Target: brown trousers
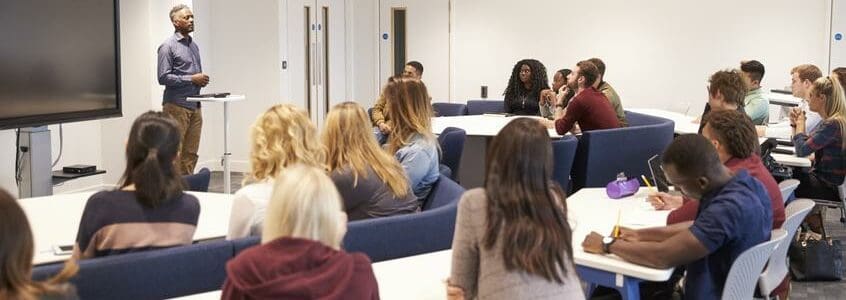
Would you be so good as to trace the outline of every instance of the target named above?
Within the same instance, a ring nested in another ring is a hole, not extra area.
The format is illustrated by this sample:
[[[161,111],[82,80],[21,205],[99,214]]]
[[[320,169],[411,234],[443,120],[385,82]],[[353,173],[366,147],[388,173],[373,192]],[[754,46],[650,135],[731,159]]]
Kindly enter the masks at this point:
[[[203,122],[200,108],[193,110],[169,103],[163,104],[163,112],[178,122],[181,139],[181,144],[179,154],[179,162],[175,165],[182,175],[188,175],[193,173],[198,160],[198,151]]]

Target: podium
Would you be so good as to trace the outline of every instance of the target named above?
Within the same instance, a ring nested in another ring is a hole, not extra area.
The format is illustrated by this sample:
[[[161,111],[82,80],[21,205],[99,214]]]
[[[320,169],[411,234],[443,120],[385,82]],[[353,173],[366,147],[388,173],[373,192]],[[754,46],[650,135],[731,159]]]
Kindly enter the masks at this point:
[[[231,179],[230,158],[231,154],[228,146],[230,121],[229,123],[229,103],[232,102],[241,101],[247,98],[243,95],[229,95],[229,96],[217,98],[213,97],[188,97],[185,101],[193,102],[216,103],[223,103],[224,121],[224,151],[222,157],[222,163],[224,170],[224,193],[229,194],[231,193]]]

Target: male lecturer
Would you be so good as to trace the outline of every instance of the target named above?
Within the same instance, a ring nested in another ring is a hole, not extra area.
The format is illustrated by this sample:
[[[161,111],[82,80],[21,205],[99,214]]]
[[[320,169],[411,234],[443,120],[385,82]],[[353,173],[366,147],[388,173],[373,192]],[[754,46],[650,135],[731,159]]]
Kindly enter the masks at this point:
[[[163,112],[176,120],[179,125],[180,133],[182,140],[177,168],[184,175],[192,174],[198,159],[197,155],[202,127],[202,116],[199,102],[187,102],[185,98],[200,94],[200,89],[209,83],[209,76],[202,73],[200,54],[198,47],[189,34],[194,31],[194,17],[190,8],[183,3],[172,8],[169,15],[176,32],[164,41],[158,48],[158,83],[165,86],[163,97]]]

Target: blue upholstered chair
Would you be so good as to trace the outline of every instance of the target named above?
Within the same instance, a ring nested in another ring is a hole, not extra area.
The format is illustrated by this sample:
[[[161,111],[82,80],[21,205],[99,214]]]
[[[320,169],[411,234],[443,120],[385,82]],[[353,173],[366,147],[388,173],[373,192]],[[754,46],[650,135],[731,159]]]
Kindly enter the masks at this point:
[[[462,129],[454,127],[446,127],[438,137],[438,139],[441,149],[441,163],[450,170],[449,174],[444,174],[454,180],[457,178],[464,146],[466,139],[466,131]]]
[[[454,230],[457,207],[457,203],[464,190],[461,186],[444,176],[440,176],[428,198],[423,204],[423,212],[416,213],[371,219],[353,221],[348,224],[348,230],[343,242],[344,249],[349,252],[364,252],[374,262],[433,252],[451,248]]]
[[[563,138],[552,141],[552,148],[554,160],[553,177],[560,185],[563,191],[569,194],[570,179],[570,175],[574,160],[578,143],[578,139],[572,136],[566,136]]]
[[[467,114],[467,107],[465,104],[455,103],[437,102],[433,102],[432,106],[436,116],[440,117],[451,116],[459,116]]]
[[[183,178],[187,183],[186,189],[190,191],[204,192],[208,192],[211,174],[209,168],[201,168],[197,173],[183,176]]]
[[[232,240],[231,241],[233,245],[233,257],[236,256],[244,250],[246,249],[260,244],[261,240],[261,236],[250,236],[248,237]]]
[[[574,192],[583,187],[605,187],[607,183],[615,179],[617,173],[623,172],[630,177],[638,177],[642,175],[649,174],[648,159],[654,155],[662,153],[671,142],[673,138],[674,124],[672,120],[626,111],[626,115],[629,126],[624,128],[587,131],[583,133],[579,141],[571,175]]]
[[[226,277],[225,264],[233,255],[232,243],[228,241],[215,241],[186,246],[155,250],[83,260],[79,262],[79,273],[69,281],[76,286],[80,299],[162,299],[196,294],[220,289]],[[32,277],[36,280],[43,280],[52,276],[59,272],[63,266],[62,264],[35,267]]]
[[[480,115],[486,113],[505,113],[504,100],[468,100],[467,103],[467,115]]]

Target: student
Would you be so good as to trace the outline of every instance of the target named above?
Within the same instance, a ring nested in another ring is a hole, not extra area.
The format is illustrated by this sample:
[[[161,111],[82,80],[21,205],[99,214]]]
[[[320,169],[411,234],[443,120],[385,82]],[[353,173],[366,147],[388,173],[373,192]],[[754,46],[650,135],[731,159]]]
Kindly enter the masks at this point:
[[[546,90],[541,96],[540,106],[541,114],[544,118],[553,119],[563,114],[563,110],[567,105],[576,92],[567,87],[567,76],[573,72],[569,69],[562,69],[555,72],[553,79],[553,83],[552,90]]]
[[[410,61],[405,64],[402,76],[408,78],[412,78],[417,80],[421,80],[424,69],[422,64],[417,61]]]
[[[485,186],[465,192],[459,202],[452,252],[452,268],[447,290],[448,299],[534,299],[538,298],[585,299],[573,261],[571,230],[567,218],[567,208],[564,191],[551,178],[553,158],[550,139],[546,128],[536,120],[528,118],[518,118],[506,125],[492,141],[486,163],[487,167]]]
[[[504,94],[504,109],[506,113],[517,115],[540,115],[540,104],[542,93],[546,93],[549,88],[546,69],[542,63],[534,59],[524,59],[517,62],[514,66],[506,88]]]
[[[395,123],[392,133],[388,138],[386,146],[388,152],[393,154],[400,163],[405,171],[413,191],[418,200],[422,200],[426,198],[439,175],[439,147],[436,139],[432,133],[431,120],[433,113],[426,87],[421,81],[409,78],[400,78],[387,85],[384,92],[387,103],[388,117]]]
[[[839,68],[835,68],[832,72],[831,77],[834,78],[838,79],[845,90],[846,88],[846,67],[837,67]]]
[[[796,107],[791,110],[791,118],[793,114],[804,113],[806,119],[805,126],[805,133],[810,134],[820,123],[822,119],[819,114],[809,109],[810,95],[810,91],[816,80],[822,77],[822,73],[818,67],[810,64],[804,64],[794,67],[791,71],[791,90],[794,97],[803,99],[803,105],[799,107]]]
[[[78,272],[78,265],[72,260],[68,260],[60,273],[47,281],[41,282],[32,281],[31,277],[34,252],[34,240],[30,225],[24,212],[15,199],[6,190],[0,189],[0,299],[78,299],[75,288],[66,281]]]
[[[371,115],[373,126],[378,128],[377,140],[379,140],[380,144],[384,143],[384,137],[390,134],[392,126],[385,110],[386,105],[384,95],[380,95],[373,107]],[[388,83],[392,82],[395,78],[401,77],[410,78],[418,80],[422,80],[422,76],[424,69],[422,64],[417,61],[409,61],[405,66],[401,76],[393,76],[388,79]]]
[[[126,166],[119,189],[99,192],[89,197],[83,212],[73,252],[73,258],[87,258],[192,244],[200,209],[198,198],[183,192],[184,181],[174,167],[180,143],[180,136],[177,122],[160,112],[149,111],[138,117],[131,127],[126,148]]]
[[[700,135],[689,134],[677,137],[662,155],[662,167],[670,183],[680,189],[685,196],[700,200],[699,212],[694,221],[662,227],[634,230],[622,228],[620,238],[605,237],[595,232],[590,233],[582,243],[584,251],[591,253],[612,254],[633,263],[662,269],[686,264],[687,274],[684,285],[686,299],[717,299],[721,296],[727,275],[734,261],[742,252],[769,239],[772,228],[770,201],[763,186],[743,169],[733,175],[721,163],[717,152],[712,143]]]
[[[603,80],[606,70],[606,65],[600,58],[592,58],[587,61],[589,61],[597,67],[599,74],[598,78],[593,85],[593,87],[605,95],[608,100],[614,109],[616,116],[621,127],[627,127],[627,122],[624,110],[619,96],[610,84]]]
[[[232,239],[260,235],[261,231],[261,225],[265,216],[264,212],[270,197],[275,178],[289,166],[296,163],[301,163],[318,167],[324,167],[324,151],[317,135],[317,129],[304,111],[291,104],[278,104],[268,109],[256,120],[251,129],[251,153],[250,158],[251,170],[244,182],[249,182],[235,193],[230,216],[227,239]]]
[[[816,80],[809,90],[808,107],[811,111],[819,114],[822,119],[818,127],[809,134],[805,133],[807,129],[806,115],[799,113],[791,113],[791,123],[796,156],[804,157],[814,154],[814,163],[809,172],[797,172],[793,175],[801,182],[795,192],[796,198],[807,198],[841,202],[837,189],[844,181],[846,174],[846,139],[844,135],[846,127],[846,101],[843,88],[839,80],[829,77],[823,77]],[[821,215],[816,211],[807,219],[813,231],[821,232]]]
[[[543,122],[548,127],[554,127],[558,134],[564,135],[568,132],[579,132],[575,128],[577,122],[582,131],[604,129],[618,128],[620,126],[613,108],[604,95],[593,87],[598,78],[599,74],[598,68],[592,63],[588,61],[580,61],[576,66],[568,77],[568,88],[577,91],[575,95],[567,106],[564,115],[553,122]]]
[[[247,249],[226,264],[227,277],[222,289],[221,299],[379,299],[377,283],[368,257],[360,253],[351,254],[341,250],[341,242],[346,230],[346,216],[342,210],[340,196],[323,169],[301,164],[291,166],[278,176],[274,185],[261,236],[261,245]]]
[[[740,65],[741,74],[746,81],[748,89],[744,102],[744,109],[747,115],[751,118],[754,125],[767,125],[769,118],[769,101],[764,95],[764,90],[760,87],[765,71],[763,64],[756,60],[749,60],[747,61],[742,61]]]
[[[764,185],[771,205],[773,218],[773,228],[780,228],[785,219],[783,196],[777,183],[771,174],[763,164],[757,152],[759,145],[754,126],[746,115],[735,110],[712,111],[703,123],[704,127],[702,135],[712,143],[716,149],[721,162],[733,173],[744,170]],[[684,199],[680,196],[672,196],[666,193],[658,193],[649,197],[650,202],[658,209],[675,209],[668,215],[667,224],[674,224],[694,220],[699,206],[699,201],[695,199]]]
[[[731,69],[733,70],[723,70],[715,72],[709,79],[709,84],[707,88],[708,92],[708,101],[706,105],[705,110],[698,120],[700,124],[698,131],[701,135],[704,125],[703,121],[711,111],[737,110],[745,113],[744,108],[744,101],[748,88],[739,70]]]
[[[350,221],[408,213],[419,211],[420,205],[410,186],[404,170],[395,158],[380,148],[370,131],[369,123],[365,111],[356,102],[344,102],[333,107],[328,113],[322,135],[323,144],[326,149],[328,171],[344,202],[344,207]]]

